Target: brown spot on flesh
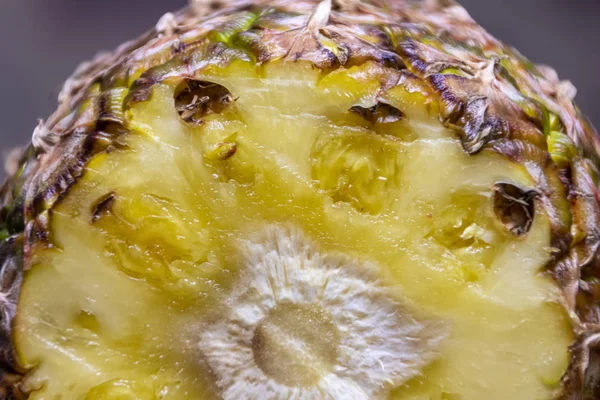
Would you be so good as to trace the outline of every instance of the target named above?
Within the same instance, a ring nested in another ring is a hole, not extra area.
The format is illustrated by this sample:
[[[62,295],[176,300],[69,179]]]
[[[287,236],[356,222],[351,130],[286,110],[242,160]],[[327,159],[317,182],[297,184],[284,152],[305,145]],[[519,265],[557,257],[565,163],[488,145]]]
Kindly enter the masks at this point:
[[[91,209],[90,223],[94,224],[102,217],[111,213],[113,205],[116,199],[116,195],[115,192],[111,192],[99,198],[92,206]]]

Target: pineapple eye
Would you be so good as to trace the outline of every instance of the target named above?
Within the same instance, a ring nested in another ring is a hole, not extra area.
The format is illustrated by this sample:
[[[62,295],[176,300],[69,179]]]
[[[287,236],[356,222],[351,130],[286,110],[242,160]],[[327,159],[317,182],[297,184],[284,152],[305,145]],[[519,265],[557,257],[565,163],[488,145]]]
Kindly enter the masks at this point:
[[[395,143],[378,135],[348,133],[344,135],[324,135],[318,138],[314,145],[311,156],[312,166],[312,177],[320,189],[325,190],[332,198],[334,202],[346,202],[360,212],[366,212],[374,215],[383,211],[393,200],[393,193],[399,186],[399,179],[401,174],[400,155],[402,151]]]
[[[233,101],[233,97],[228,89],[218,84],[206,81],[188,80],[183,81],[177,88],[175,92],[175,106],[182,120],[190,124],[198,125],[202,123],[204,117],[210,114],[216,114],[220,113]]]
[[[533,223],[535,207],[534,206],[534,199],[538,196],[538,192],[534,190],[525,190],[511,184],[505,183],[497,183],[494,187],[494,211],[496,215],[502,223],[510,232],[516,236],[522,236],[529,232]]]
[[[109,214],[111,211],[112,206],[115,202],[116,196],[114,192],[111,192],[106,195],[100,198],[92,205],[90,221],[93,224],[99,220],[103,216]]]
[[[358,115],[372,124],[381,124],[397,122],[403,119],[403,113],[398,109],[386,103],[379,102],[374,106],[370,107],[354,106],[349,109],[349,111]]]

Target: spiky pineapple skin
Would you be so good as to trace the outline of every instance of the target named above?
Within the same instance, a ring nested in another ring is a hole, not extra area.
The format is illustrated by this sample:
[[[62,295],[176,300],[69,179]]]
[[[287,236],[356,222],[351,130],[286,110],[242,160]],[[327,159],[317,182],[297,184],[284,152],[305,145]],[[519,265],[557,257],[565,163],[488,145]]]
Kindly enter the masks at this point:
[[[572,318],[573,329],[578,338],[571,348],[571,366],[563,378],[563,399],[600,399],[600,376],[596,376],[598,366],[589,364],[600,358],[600,258],[598,254],[600,207],[599,181],[600,141],[597,134],[573,102],[574,91],[568,82],[560,82],[552,69],[531,64],[516,51],[493,38],[471,19],[465,10],[451,0],[402,0],[334,1],[332,5],[314,0],[256,0],[205,4],[200,1],[175,14],[166,14],[155,28],[143,36],[82,65],[64,85],[56,112],[36,128],[31,146],[23,153],[18,171],[4,184],[0,193],[0,252],[2,293],[0,335],[0,365],[4,378],[0,398],[27,398],[19,389],[19,375],[24,373],[13,352],[11,324],[16,312],[19,290],[31,254],[39,247],[52,246],[50,223],[53,210],[85,172],[87,163],[93,156],[119,148],[121,135],[127,135],[124,112],[131,104],[149,99],[154,85],[170,79],[193,78],[197,71],[209,65],[227,65],[239,60],[256,63],[257,68],[272,61],[295,62],[304,61],[325,72],[371,62],[380,71],[382,91],[403,80],[427,87],[435,94],[441,122],[456,133],[466,153],[474,156],[486,148],[524,166],[536,182],[538,194],[537,205],[552,222],[553,259],[546,268],[564,294],[564,305]]]

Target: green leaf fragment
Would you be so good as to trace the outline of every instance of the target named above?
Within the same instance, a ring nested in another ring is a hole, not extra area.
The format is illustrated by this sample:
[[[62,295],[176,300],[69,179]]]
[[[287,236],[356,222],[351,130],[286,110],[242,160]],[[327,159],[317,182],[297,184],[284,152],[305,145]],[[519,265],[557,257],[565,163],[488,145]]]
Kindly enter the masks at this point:
[[[548,146],[548,150],[553,160],[559,168],[565,168],[569,166],[572,158],[577,155],[577,150],[573,142],[566,134],[556,131],[551,131],[547,140]]]
[[[451,68],[447,68],[441,71],[442,74],[455,75],[459,76],[464,77],[470,78],[472,76],[457,68],[455,68],[449,67]]]
[[[560,119],[556,114],[548,112],[548,126],[549,130],[557,131],[560,130],[561,124]]]
[[[105,119],[117,122],[123,122],[125,119],[124,111],[124,107],[125,99],[128,93],[128,89],[123,87],[119,88],[112,89],[106,93],[105,98],[104,111],[104,119]]]
[[[342,48],[340,48],[336,42],[329,38],[323,35],[319,35],[319,39],[318,40],[321,46],[322,46],[328,50],[343,64],[347,61],[348,55],[346,51]]]
[[[227,43],[229,44],[232,37],[241,32],[249,30],[257,19],[258,18],[257,14],[250,12],[245,12],[240,14],[238,18],[232,21],[230,21],[220,26],[217,30],[213,30],[209,36],[212,41],[219,42]]]

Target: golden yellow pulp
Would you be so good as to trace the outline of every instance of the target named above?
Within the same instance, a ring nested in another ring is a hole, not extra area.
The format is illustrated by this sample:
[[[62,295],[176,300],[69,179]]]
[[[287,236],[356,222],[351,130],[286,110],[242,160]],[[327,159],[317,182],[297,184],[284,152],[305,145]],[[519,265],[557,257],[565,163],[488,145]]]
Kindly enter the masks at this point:
[[[134,104],[128,112],[126,149],[101,154],[91,160],[86,173],[51,215],[53,248],[37,252],[24,281],[15,328],[15,338],[21,363],[33,368],[25,382],[34,399],[140,399],[219,399],[224,389],[203,355],[200,336],[205,323],[243,279],[239,244],[270,226],[291,226],[312,240],[320,253],[342,253],[350,259],[378,266],[384,279],[415,315],[442,322],[448,331],[432,358],[415,377],[378,393],[377,398],[424,400],[510,400],[552,399],[569,362],[567,348],[573,339],[568,317],[559,303],[560,293],[543,269],[549,259],[550,229],[546,216],[537,211],[531,230],[521,238],[511,234],[493,212],[493,186],[501,181],[532,189],[533,183],[523,167],[488,151],[468,157],[453,133],[442,126],[430,93],[403,83],[381,93],[375,67],[369,64],[324,74],[303,64],[268,64],[259,69],[241,62],[222,68],[211,67],[195,78],[225,86],[235,100],[220,112],[206,115],[201,123],[184,122],[175,108],[174,98],[180,79],[157,84],[149,101]],[[291,325],[302,331],[303,319],[334,338],[326,342],[307,331],[298,335],[328,363],[335,362],[337,341],[346,333],[330,328],[330,317],[311,317],[313,311],[300,310],[292,317],[279,312],[254,339],[267,342]],[[266,344],[254,346],[256,365],[275,378],[288,368],[292,377],[279,376],[285,385],[310,385],[319,380],[319,369],[305,365],[310,358],[286,359],[287,349],[261,353]],[[370,121],[350,109],[354,106],[373,103],[377,97],[403,113],[401,119]],[[93,215],[100,204],[105,206],[101,215]]]

